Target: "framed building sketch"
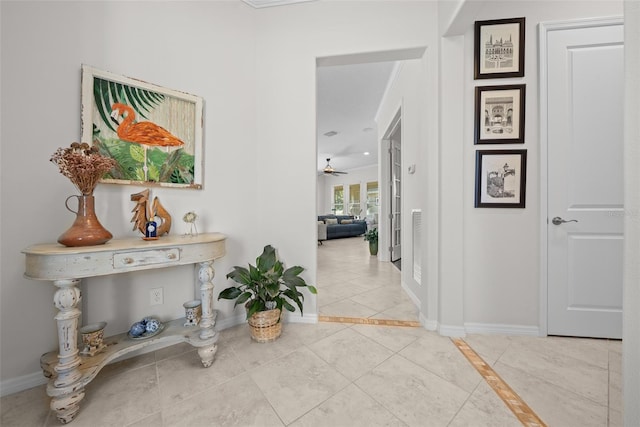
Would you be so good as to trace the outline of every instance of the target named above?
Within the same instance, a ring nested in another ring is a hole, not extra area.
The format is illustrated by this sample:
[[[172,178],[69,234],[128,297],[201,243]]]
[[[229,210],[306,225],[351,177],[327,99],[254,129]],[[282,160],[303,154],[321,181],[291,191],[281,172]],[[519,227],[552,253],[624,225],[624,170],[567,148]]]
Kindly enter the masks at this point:
[[[479,21],[475,21],[474,56],[474,79],[524,77],[525,31],[525,17],[520,18]]]
[[[482,208],[525,208],[526,178],[527,150],[477,150],[476,156],[475,201],[475,207]]]
[[[504,85],[502,86],[487,86],[475,88],[475,137],[474,144],[515,143],[524,143],[525,117],[525,105],[526,85]]]
[[[82,141],[97,146],[101,154],[116,160],[117,164],[100,182],[111,183],[201,189],[203,182],[203,99],[199,97],[82,65]]]

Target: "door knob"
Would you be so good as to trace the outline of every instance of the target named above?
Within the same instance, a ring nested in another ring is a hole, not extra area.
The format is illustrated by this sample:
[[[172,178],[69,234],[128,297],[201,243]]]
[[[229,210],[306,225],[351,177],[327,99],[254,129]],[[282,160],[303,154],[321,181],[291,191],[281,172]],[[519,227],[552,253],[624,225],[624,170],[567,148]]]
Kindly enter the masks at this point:
[[[578,222],[578,220],[573,219],[569,220],[565,220],[560,217],[555,217],[552,219],[552,223],[555,225],[560,225],[564,223],[573,222]]]

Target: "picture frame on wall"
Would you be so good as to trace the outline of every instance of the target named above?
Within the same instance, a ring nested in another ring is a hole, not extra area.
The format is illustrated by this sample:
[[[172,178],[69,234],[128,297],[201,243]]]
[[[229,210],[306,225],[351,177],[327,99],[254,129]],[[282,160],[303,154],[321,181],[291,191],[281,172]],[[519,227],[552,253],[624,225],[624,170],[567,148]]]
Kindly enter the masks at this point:
[[[203,98],[95,68],[82,64],[82,141],[97,147],[102,155],[115,159],[116,165],[100,182],[108,183],[180,188],[202,189],[204,161],[203,152]]]
[[[525,117],[526,85],[480,86],[475,88],[475,135],[474,144],[503,144],[524,143]]]
[[[474,79],[524,77],[525,49],[525,17],[519,18],[475,21],[474,54]]]
[[[527,150],[522,149],[514,150],[477,150],[476,155],[475,202],[475,208],[525,208],[526,192],[526,178]]]

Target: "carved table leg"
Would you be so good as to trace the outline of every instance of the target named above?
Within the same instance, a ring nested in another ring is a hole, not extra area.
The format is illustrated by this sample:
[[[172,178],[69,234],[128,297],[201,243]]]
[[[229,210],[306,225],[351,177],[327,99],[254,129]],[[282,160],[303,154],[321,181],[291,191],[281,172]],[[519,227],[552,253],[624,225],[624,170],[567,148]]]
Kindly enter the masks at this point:
[[[59,345],[58,362],[54,368],[56,376],[49,384],[47,391],[49,395],[53,397],[51,403],[51,409],[55,411],[59,420],[63,423],[71,422],[79,410],[79,404],[84,396],[84,385],[79,381],[82,375],[79,368],[81,360],[78,354],[77,341],[78,323],[81,312],[77,307],[81,297],[81,292],[77,286],[81,281],[77,279],[64,279],[54,281],[54,285],[58,288],[54,296],[54,305],[59,311],[55,317],[57,324]]]
[[[199,269],[198,276],[200,283],[200,288],[202,308],[202,317],[200,323],[201,332],[200,330],[200,340],[209,340],[213,339],[214,343],[211,346],[201,347],[197,350],[204,367],[208,367],[212,365],[217,348],[216,342],[218,333],[213,328],[215,324],[215,317],[213,309],[213,292],[214,286],[212,283],[215,273],[213,266],[213,260],[199,263]]]

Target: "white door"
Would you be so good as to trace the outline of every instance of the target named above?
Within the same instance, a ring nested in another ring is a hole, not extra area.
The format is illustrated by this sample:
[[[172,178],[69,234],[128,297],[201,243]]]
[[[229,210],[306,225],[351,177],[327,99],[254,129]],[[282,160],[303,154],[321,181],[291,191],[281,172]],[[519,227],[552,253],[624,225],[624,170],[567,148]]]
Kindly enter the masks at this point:
[[[619,20],[616,25],[576,26],[547,32],[547,89],[546,93],[547,147],[547,259],[548,335],[622,338],[623,190],[623,26]]]
[[[395,128],[392,132],[390,138],[391,195],[391,240],[391,262],[401,259],[401,227],[402,215],[401,208],[402,204],[401,193],[401,178],[402,174],[401,157],[401,131],[400,120],[395,124]]]

